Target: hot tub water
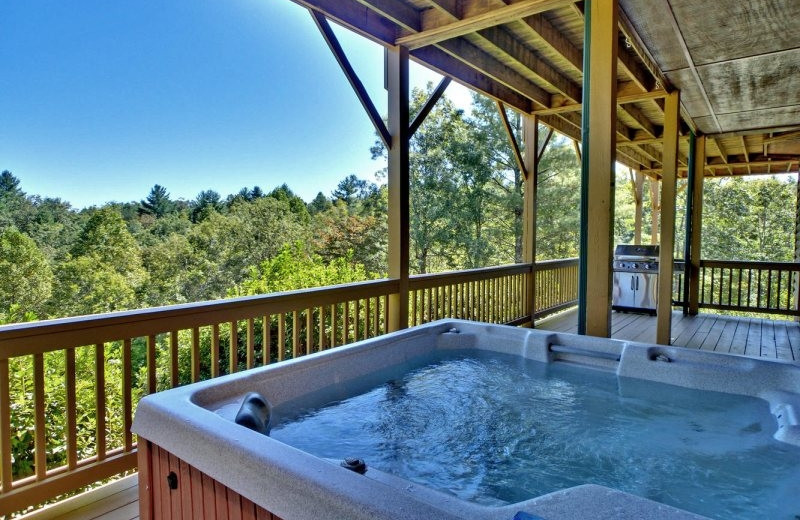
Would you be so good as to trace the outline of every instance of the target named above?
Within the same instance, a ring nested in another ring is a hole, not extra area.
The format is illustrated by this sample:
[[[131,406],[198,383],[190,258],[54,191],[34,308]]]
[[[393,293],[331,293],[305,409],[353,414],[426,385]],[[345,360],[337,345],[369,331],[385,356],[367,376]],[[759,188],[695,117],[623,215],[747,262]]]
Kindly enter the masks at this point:
[[[777,425],[765,401],[750,397],[684,389],[670,385],[620,378],[613,374],[561,364],[547,365],[515,357],[483,351],[432,356],[414,369],[384,374],[385,382],[347,398],[317,393],[306,408],[275,407],[271,437],[320,457],[338,459],[351,456],[363,458],[369,466],[480,504],[491,505],[516,502],[589,482],[621,490],[714,518],[783,518],[794,520],[800,512],[800,448],[773,440]]]

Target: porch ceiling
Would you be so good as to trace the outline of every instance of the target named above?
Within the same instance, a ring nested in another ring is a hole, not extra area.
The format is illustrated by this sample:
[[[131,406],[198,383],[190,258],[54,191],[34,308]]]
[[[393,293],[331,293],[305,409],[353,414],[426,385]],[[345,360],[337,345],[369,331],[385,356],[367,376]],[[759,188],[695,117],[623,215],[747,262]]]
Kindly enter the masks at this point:
[[[617,160],[656,177],[661,169],[664,90],[682,89],[683,134],[692,128],[711,137],[707,150],[708,174],[721,175],[797,172],[800,165],[800,92],[794,79],[800,74],[800,39],[790,26],[796,0],[752,1],[722,0],[709,9],[709,3],[690,0],[620,0],[619,49],[617,84]],[[580,138],[582,87],[583,3],[570,0],[292,0],[385,45],[405,45],[414,60],[525,113],[538,114],[542,123],[579,142]],[[680,139],[679,173],[685,175],[688,152],[688,140]]]

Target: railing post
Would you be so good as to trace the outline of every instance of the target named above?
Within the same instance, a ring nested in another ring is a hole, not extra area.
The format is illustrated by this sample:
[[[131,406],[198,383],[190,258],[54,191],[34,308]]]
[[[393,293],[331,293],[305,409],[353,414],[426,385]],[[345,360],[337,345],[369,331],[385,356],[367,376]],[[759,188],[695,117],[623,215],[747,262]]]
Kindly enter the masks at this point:
[[[585,10],[582,125],[581,216],[579,306],[578,333],[609,338],[611,330],[611,268],[616,146],[616,103],[618,28],[618,0],[585,0]]]
[[[530,325],[533,329],[535,322],[536,304],[535,300],[536,270],[535,260],[536,256],[536,226],[538,170],[538,148],[539,134],[537,117],[526,115],[523,122],[523,131],[524,147],[523,158],[527,175],[524,180],[523,205],[523,262],[531,265],[525,298],[530,314]]]
[[[409,181],[409,58],[408,49],[399,46],[387,49],[386,65],[388,94],[388,118],[391,143],[388,153],[388,229],[389,233],[388,252],[388,269],[390,278],[399,280],[399,292],[389,296],[389,316],[388,331],[395,331],[408,327],[409,297]]]
[[[702,236],[702,214],[704,179],[704,169],[706,158],[706,136],[698,136],[695,141],[694,168],[692,183],[691,218],[691,236],[686,238],[691,240],[689,251],[689,258],[685,259],[685,268],[689,286],[688,295],[688,315],[697,315],[699,308],[700,268]]]
[[[796,188],[795,224],[794,233],[794,259],[795,263],[800,263],[800,173],[798,173]],[[795,321],[800,321],[800,273],[794,271],[793,276],[793,287],[794,309],[796,312]]]
[[[670,345],[671,337],[672,307],[672,288],[674,257],[675,219],[678,142],[678,135],[680,116],[680,91],[676,90],[667,95],[665,102],[664,117],[665,121],[662,160],[663,164],[661,188],[661,211],[660,215],[661,225],[659,267],[657,311],[657,320],[656,343]]]

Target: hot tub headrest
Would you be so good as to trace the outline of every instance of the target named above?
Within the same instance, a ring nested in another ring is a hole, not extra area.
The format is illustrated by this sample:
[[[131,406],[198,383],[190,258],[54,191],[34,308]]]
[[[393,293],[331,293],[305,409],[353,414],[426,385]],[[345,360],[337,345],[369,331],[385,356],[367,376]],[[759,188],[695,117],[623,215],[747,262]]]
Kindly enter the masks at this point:
[[[236,424],[241,425],[265,435],[269,435],[271,418],[271,407],[268,401],[260,394],[256,392],[250,392],[245,397],[235,419]]]

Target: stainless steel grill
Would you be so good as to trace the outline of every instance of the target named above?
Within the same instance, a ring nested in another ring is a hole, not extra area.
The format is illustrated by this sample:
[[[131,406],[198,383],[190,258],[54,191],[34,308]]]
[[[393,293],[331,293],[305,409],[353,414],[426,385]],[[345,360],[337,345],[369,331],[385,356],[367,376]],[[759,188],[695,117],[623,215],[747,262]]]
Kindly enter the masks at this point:
[[[659,252],[659,245],[618,245],[615,249],[612,267],[613,277],[612,300],[612,309],[620,311],[656,313],[658,288]]]

